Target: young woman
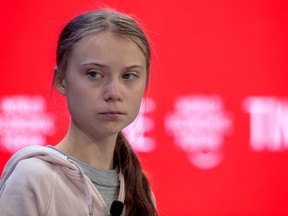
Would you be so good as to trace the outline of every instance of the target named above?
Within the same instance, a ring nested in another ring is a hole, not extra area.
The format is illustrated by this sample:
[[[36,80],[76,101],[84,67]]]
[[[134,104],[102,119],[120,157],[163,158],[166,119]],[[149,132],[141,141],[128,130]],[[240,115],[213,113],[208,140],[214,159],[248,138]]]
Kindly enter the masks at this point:
[[[64,28],[59,38],[57,50],[57,62],[53,82],[56,89],[67,98],[67,103],[71,118],[70,126],[64,139],[54,147],[50,146],[44,147],[36,146],[24,148],[16,153],[8,162],[4,170],[0,186],[0,215],[26,216],[43,215],[59,216],[68,215],[99,215],[152,216],[157,215],[154,198],[148,181],[143,172],[138,159],[121,131],[134,120],[139,110],[142,98],[149,80],[150,50],[146,36],[137,23],[129,16],[110,10],[98,10],[85,13],[71,20]]]

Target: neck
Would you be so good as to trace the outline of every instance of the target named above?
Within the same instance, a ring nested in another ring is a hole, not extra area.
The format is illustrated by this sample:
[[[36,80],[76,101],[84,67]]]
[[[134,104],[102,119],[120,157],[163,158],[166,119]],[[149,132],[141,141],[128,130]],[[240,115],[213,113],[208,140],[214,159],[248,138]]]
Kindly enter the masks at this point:
[[[113,158],[117,135],[115,135],[99,139],[91,138],[80,131],[76,130],[72,127],[70,127],[67,134],[62,141],[58,143],[55,147],[65,152],[75,158],[83,162],[102,170],[109,170],[114,169]]]

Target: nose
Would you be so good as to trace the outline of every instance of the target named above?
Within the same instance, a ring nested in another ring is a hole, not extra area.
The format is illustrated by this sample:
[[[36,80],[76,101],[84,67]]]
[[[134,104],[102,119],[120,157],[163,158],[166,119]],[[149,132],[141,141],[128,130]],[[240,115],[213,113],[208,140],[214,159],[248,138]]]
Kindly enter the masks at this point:
[[[121,84],[116,80],[111,80],[106,84],[104,92],[104,100],[107,101],[122,101],[123,97],[121,90]]]

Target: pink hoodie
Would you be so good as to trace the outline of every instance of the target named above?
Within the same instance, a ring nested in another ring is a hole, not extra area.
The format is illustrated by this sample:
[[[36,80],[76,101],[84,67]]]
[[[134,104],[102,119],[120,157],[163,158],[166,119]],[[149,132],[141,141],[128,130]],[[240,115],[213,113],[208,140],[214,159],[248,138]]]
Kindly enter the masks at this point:
[[[99,192],[93,184],[76,163],[60,153],[50,148],[38,146],[31,146],[23,149],[14,154],[5,166],[0,184],[0,216],[63,216],[67,215],[72,216],[86,216],[90,215],[97,216],[108,216],[109,212],[105,203]],[[125,188],[123,175],[119,173],[120,189],[118,200],[124,203],[125,195]],[[125,215],[125,207],[122,214]]]

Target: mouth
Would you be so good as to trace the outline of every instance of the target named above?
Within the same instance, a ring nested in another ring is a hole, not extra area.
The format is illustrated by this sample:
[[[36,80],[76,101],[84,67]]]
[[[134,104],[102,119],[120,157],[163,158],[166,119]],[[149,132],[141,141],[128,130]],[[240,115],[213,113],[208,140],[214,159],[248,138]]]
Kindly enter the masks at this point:
[[[99,114],[105,114],[118,115],[124,115],[125,113],[118,111],[108,111],[104,112],[100,112]]]
[[[99,115],[108,117],[109,118],[118,118],[125,115],[125,113],[118,111],[106,111],[104,112],[100,112]]]

